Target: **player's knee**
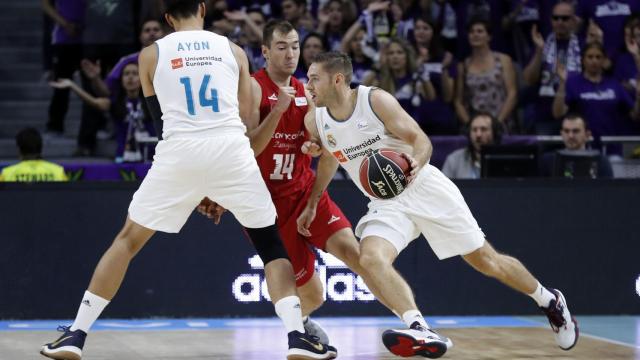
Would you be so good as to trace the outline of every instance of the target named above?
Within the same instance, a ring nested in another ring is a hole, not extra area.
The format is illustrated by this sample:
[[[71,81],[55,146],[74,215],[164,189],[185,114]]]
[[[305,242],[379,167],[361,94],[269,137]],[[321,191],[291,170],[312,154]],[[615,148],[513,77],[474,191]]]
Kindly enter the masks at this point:
[[[368,269],[369,271],[374,269],[378,269],[387,267],[391,265],[391,261],[385,258],[383,254],[376,252],[371,252],[365,251],[360,254],[359,263],[360,268]]]
[[[272,225],[267,227],[258,229],[254,228],[245,228],[254,245],[254,246],[264,265],[266,265],[272,261],[279,259],[289,259],[285,248],[278,234],[278,231],[275,225]]]
[[[476,270],[487,276],[497,278],[501,277],[502,268],[500,265],[500,255],[495,253],[493,254],[484,254],[481,256],[477,257],[476,261],[472,264]]]
[[[125,256],[132,258],[138,253],[143,246],[144,242],[138,240],[134,235],[129,233],[124,232],[119,234],[113,242],[112,247]]]

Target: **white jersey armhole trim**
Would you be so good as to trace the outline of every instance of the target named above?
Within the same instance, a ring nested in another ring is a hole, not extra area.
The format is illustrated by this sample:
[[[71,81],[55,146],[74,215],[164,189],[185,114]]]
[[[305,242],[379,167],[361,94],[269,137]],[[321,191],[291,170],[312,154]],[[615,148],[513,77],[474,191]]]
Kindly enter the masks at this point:
[[[160,57],[159,44],[156,40],[154,43],[156,50],[157,57],[156,62],[155,68],[154,70],[154,74],[152,79],[150,79],[153,86],[153,84],[154,80],[156,76],[158,69],[158,65],[160,62]]]
[[[236,71],[238,72],[238,76],[240,73],[240,64],[238,63],[238,59],[237,59],[233,50],[231,39],[227,38],[227,43],[229,47],[230,52],[234,60],[235,66],[236,64]]]
[[[385,123],[375,111],[373,108],[371,101],[371,94],[376,90],[383,90],[378,87],[371,87],[368,94],[367,93],[369,107],[371,110],[371,111],[384,127],[385,125]]]

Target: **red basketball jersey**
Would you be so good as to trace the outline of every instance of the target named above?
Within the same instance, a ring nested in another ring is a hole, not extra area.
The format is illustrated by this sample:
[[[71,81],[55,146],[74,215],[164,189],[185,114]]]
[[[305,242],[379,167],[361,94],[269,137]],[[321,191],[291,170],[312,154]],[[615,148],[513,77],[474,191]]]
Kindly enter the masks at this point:
[[[304,190],[313,182],[314,174],[310,167],[311,157],[301,152],[301,145],[309,138],[304,125],[304,120],[308,107],[303,84],[292,76],[290,84],[296,91],[295,98],[282,116],[271,140],[267,146],[256,159],[260,168],[263,178],[274,200]],[[259,84],[262,91],[262,97],[260,105],[260,123],[270,113],[277,100],[279,88],[269,77],[265,69],[261,69],[252,75]]]

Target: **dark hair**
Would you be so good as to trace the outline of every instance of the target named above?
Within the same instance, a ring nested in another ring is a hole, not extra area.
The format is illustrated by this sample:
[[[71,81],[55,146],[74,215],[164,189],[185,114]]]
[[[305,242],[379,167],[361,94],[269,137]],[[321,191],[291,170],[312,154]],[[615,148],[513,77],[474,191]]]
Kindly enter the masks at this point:
[[[165,10],[166,8],[166,13],[170,15],[175,18],[189,18],[197,14],[200,4],[206,2],[203,0],[164,0]]]
[[[39,157],[42,152],[42,138],[39,131],[32,127],[28,127],[21,130],[16,136],[16,143],[19,149],[21,156],[35,156]]]
[[[563,117],[562,122],[566,120],[570,121],[573,120],[581,120],[584,126],[585,130],[589,130],[589,126],[587,122],[584,118],[581,113],[577,112],[569,112]]]
[[[340,52],[334,51],[324,52],[319,54],[314,58],[313,63],[317,63],[322,65],[324,70],[328,72],[332,75],[336,73],[340,73],[344,75],[347,86],[351,83],[353,71],[352,63],[349,56]]]
[[[306,44],[310,38],[316,38],[320,40],[323,48],[323,52],[328,50],[330,48],[329,47],[328,43],[324,37],[324,36],[319,33],[315,32],[312,32],[308,34],[307,35],[300,46],[300,55],[298,64],[299,68],[303,70],[307,70],[307,66],[304,63],[303,55],[304,49],[304,48]],[[312,61],[314,60],[313,58]]]
[[[298,7],[301,6],[305,6],[307,5],[307,1],[305,0],[289,0],[295,3]],[[281,0],[283,1],[285,0]]]
[[[473,26],[478,25],[483,25],[486,31],[490,36],[492,33],[492,28],[490,22],[485,19],[482,17],[473,17],[469,22],[467,26],[467,33],[469,33],[473,27]]]
[[[263,31],[263,35],[262,44],[267,47],[270,48],[273,37],[274,32],[277,31],[283,34],[287,34],[295,29],[292,24],[285,20],[274,19],[268,21],[265,25]]]
[[[593,48],[598,49],[606,58],[606,52],[602,44],[598,42],[590,42],[592,43],[585,44],[583,49],[582,50],[581,59],[583,59],[586,55],[587,51]]]
[[[478,159],[475,158],[475,152],[471,140],[471,127],[474,120],[481,117],[488,117],[491,121],[491,126],[493,139],[493,143],[497,145],[501,144],[503,132],[504,130],[503,125],[496,117],[489,113],[484,111],[476,111],[471,114],[469,123],[467,124],[466,135],[467,136],[469,153],[474,161]]]
[[[444,51],[442,43],[441,34],[441,28],[432,20],[427,15],[421,14],[413,18],[414,25],[414,29],[411,35],[410,40],[412,44],[417,51],[418,45],[415,38],[415,25],[417,21],[421,21],[427,24],[431,27],[432,31],[432,38],[429,44],[429,55],[431,59],[439,59],[444,55]]]

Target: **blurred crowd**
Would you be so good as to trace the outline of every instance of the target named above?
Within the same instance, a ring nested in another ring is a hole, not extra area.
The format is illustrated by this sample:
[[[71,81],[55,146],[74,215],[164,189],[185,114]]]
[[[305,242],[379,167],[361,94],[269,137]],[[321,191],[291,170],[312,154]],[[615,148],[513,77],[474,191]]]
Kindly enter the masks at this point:
[[[271,18],[283,18],[293,24],[300,36],[300,60],[295,76],[306,82],[306,71],[314,55],[327,50],[337,50],[350,54],[354,67],[353,87],[360,84],[380,87],[392,93],[429,136],[468,134],[473,114],[482,113],[496,119],[502,134],[560,135],[563,117],[570,113],[580,114],[594,139],[593,146],[598,147],[602,135],[634,135],[640,133],[640,91],[637,80],[640,61],[640,0],[590,0],[568,1],[540,0],[397,0],[393,1],[301,0],[207,0],[206,26],[208,30],[227,36],[245,49],[254,72],[266,64],[262,54],[262,27]],[[155,135],[146,112],[137,72],[137,52],[170,31],[162,17],[162,0],[43,0],[43,11],[51,21],[49,55],[54,91],[49,110],[47,137],[63,134],[70,90],[83,98],[82,120],[75,156],[93,155],[97,136],[115,137],[118,141],[117,161],[140,161],[145,140]],[[70,79],[77,70],[80,74],[80,85]],[[608,154],[621,154],[621,148],[614,148]]]

